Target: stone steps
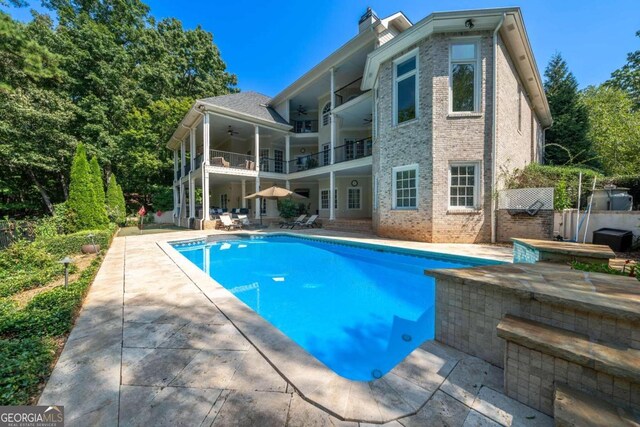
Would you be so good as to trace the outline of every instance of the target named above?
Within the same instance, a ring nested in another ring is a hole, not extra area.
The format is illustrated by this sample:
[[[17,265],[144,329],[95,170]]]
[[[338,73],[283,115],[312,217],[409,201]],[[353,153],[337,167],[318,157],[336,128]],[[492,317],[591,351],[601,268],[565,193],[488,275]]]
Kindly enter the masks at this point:
[[[322,225],[324,229],[331,230],[351,232],[373,233],[372,223],[372,219],[336,219],[332,221],[326,219],[322,219]]]

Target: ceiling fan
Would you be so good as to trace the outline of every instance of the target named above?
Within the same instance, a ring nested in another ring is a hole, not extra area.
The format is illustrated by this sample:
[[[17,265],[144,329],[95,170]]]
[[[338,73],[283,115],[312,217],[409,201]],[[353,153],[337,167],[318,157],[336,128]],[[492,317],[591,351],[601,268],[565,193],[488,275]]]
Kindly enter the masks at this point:
[[[366,116],[363,120],[363,124],[371,124],[372,122],[372,115],[371,113],[367,119]]]
[[[232,126],[229,125],[228,128],[228,132],[227,130],[228,135],[233,136],[233,135],[237,135],[239,132],[233,130]]]
[[[296,112],[297,110],[298,115],[307,115],[307,110],[304,106],[300,104],[297,109]]]

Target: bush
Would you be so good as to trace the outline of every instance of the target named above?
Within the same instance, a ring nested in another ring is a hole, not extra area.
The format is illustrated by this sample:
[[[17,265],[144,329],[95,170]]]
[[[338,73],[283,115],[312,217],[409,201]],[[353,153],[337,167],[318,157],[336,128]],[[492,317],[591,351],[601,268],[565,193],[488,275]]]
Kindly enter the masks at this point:
[[[83,145],[79,144],[76,150],[72,164],[71,171],[71,177],[69,189],[69,195],[67,203],[72,231],[102,228],[107,225],[105,221],[106,215],[103,217],[100,209],[104,210],[104,199],[98,201],[95,191],[90,165],[86,157],[86,152]]]
[[[95,203],[96,214],[101,224],[105,226],[109,223],[106,207],[106,200],[102,172],[95,156],[90,160],[90,171],[96,200]]]
[[[37,221],[35,231],[36,238],[45,238],[54,237],[60,234],[65,234],[70,232],[69,225],[70,227],[68,215],[69,214],[66,203],[62,203],[54,205],[54,214],[51,216],[47,216],[42,218]]]
[[[81,231],[71,234],[58,236],[40,240],[36,240],[35,244],[58,259],[68,255],[80,254],[82,245],[93,243],[89,235],[93,233],[93,241],[96,245],[100,245],[103,251],[110,245],[114,231],[113,225],[106,229]]]
[[[49,374],[50,367],[55,355],[55,343],[49,338],[30,337],[19,339],[5,339],[0,346],[0,405],[26,405],[30,403],[30,397],[36,393],[39,385]]]
[[[286,198],[278,200],[278,208],[281,217],[288,220],[297,216],[299,207],[297,203],[290,199]]]
[[[25,241],[21,241],[15,243],[6,249],[0,252],[0,297],[6,297],[25,290],[41,286],[63,273],[63,266],[57,263],[55,257],[33,243]]]
[[[154,211],[162,211],[164,212],[173,210],[173,190],[169,187],[159,186],[154,189],[152,196],[152,204]]]
[[[110,177],[109,183],[106,195],[106,203],[109,219],[113,222],[119,225],[123,225],[126,218],[126,207],[123,193],[121,187],[117,182],[114,173]]]

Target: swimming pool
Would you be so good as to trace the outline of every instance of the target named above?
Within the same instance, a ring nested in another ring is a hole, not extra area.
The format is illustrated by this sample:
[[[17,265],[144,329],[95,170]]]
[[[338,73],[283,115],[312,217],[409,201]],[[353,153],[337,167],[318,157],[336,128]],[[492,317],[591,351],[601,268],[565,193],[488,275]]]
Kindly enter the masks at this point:
[[[423,274],[424,269],[457,268],[500,263],[495,261],[433,253],[402,253],[391,247],[361,247],[343,242],[281,235],[261,237],[235,237],[213,242],[172,243],[175,249],[265,319],[339,375],[352,380],[368,381],[384,375],[426,340],[434,337],[435,288],[433,279]]]

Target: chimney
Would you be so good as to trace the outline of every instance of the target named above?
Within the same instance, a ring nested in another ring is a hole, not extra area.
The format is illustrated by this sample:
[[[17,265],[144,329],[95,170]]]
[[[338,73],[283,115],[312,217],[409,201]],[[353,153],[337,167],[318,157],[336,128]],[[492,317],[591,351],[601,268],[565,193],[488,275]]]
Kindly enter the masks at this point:
[[[366,12],[360,17],[359,22],[359,33],[363,32],[372,26],[375,22],[379,20],[375,12],[369,7],[367,7]]]

